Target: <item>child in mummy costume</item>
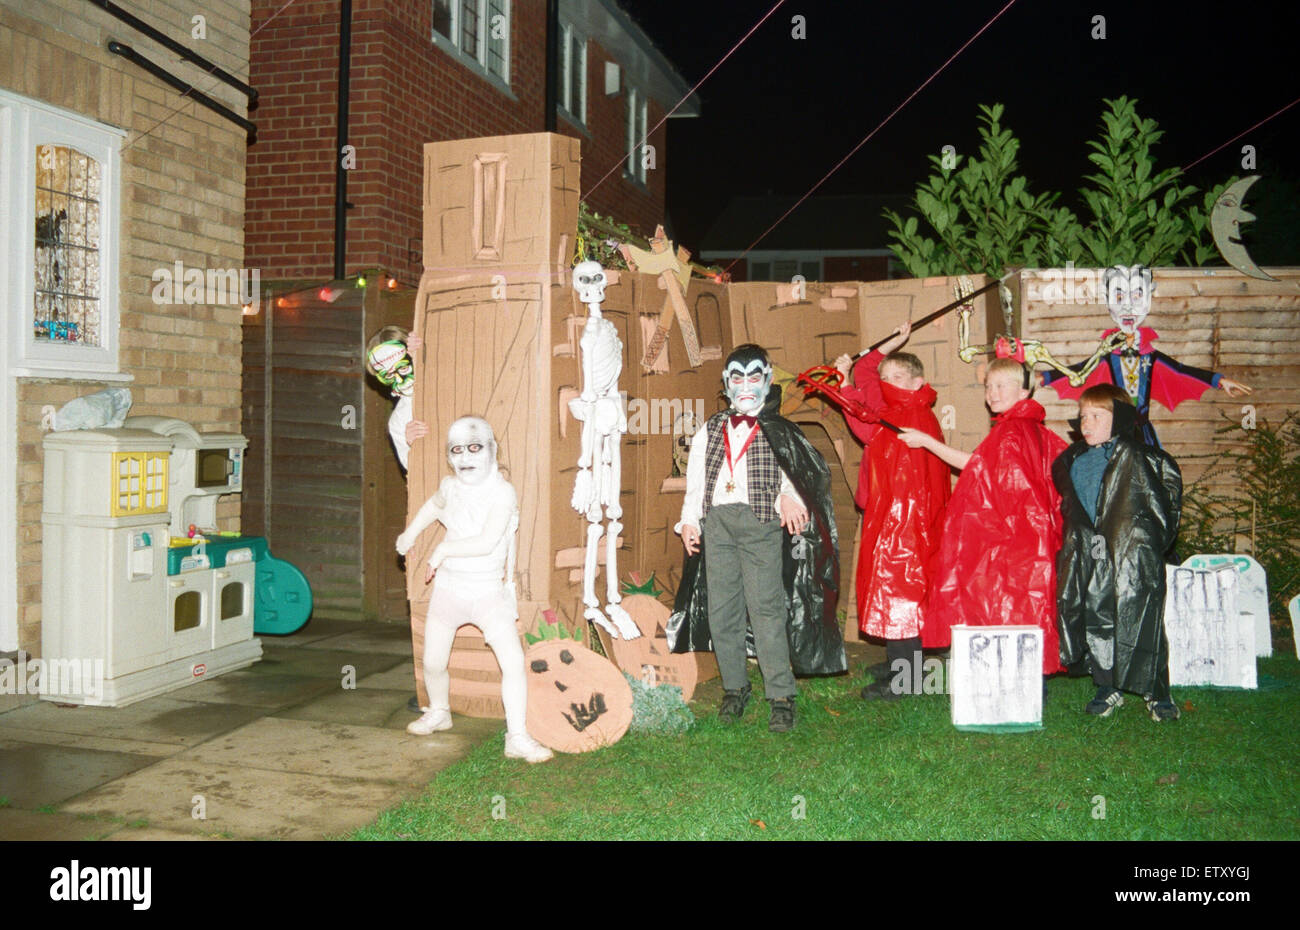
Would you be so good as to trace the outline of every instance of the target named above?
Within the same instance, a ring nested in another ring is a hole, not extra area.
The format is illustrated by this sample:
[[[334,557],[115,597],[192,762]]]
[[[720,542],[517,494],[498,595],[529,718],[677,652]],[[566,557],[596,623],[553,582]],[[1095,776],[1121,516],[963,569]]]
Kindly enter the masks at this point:
[[[447,439],[448,459],[454,474],[444,477],[436,493],[423,505],[396,543],[397,551],[405,556],[420,534],[436,520],[446,526],[447,534],[431,553],[424,581],[434,583],[424,635],[424,671],[430,709],[407,727],[409,733],[424,735],[451,728],[448,663],[457,627],[467,623],[477,626],[496,656],[502,675],[502,698],[506,714],[505,756],[535,763],[553,758],[551,751],[535,741],[526,731],[526,665],[515,622],[518,614],[513,572],[518,510],[515,488],[498,472],[496,440],[490,425],[478,417],[461,417],[450,426]]]

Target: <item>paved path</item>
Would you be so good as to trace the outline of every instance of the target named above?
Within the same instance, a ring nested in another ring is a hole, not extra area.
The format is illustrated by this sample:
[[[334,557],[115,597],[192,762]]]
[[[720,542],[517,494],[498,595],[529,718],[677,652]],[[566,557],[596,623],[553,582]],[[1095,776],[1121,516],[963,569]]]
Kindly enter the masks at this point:
[[[414,716],[405,706],[413,692],[409,632],[404,626],[313,619],[303,631],[288,637],[262,637],[264,658],[253,666],[121,708],[59,706],[42,700],[0,714],[0,840],[174,839],[317,839],[340,836],[373,821],[379,812],[418,794],[437,772],[463,757],[478,741],[503,739],[504,721],[456,717],[454,729],[422,738],[406,734],[404,727]],[[354,668],[355,687],[344,688],[346,666]]]

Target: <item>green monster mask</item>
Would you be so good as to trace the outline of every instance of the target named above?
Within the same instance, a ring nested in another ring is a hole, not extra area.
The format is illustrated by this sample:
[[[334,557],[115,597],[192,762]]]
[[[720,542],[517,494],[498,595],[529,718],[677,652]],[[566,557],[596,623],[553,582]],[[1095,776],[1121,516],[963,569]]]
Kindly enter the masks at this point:
[[[394,395],[408,396],[412,393],[414,381],[413,365],[407,353],[407,346],[402,341],[386,341],[374,347],[367,356],[367,364],[370,370],[381,383],[391,388]]]

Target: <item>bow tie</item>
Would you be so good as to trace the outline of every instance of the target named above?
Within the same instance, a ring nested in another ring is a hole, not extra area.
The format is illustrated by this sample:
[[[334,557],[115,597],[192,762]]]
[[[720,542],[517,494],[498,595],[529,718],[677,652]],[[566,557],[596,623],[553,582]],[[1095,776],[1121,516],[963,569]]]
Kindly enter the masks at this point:
[[[743,424],[752,428],[756,422],[755,416],[734,414],[730,416],[730,424],[732,428],[736,428]]]

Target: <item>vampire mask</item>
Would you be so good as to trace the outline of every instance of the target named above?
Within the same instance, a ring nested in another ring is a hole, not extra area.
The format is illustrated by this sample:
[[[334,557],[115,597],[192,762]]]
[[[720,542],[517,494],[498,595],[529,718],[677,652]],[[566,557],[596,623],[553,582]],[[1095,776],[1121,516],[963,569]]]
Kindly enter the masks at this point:
[[[447,441],[448,460],[457,478],[470,486],[480,484],[497,472],[497,446],[491,426],[483,419],[476,417],[462,417],[454,422],[449,429]]]
[[[1149,313],[1152,294],[1154,289],[1151,269],[1141,264],[1128,267],[1116,265],[1105,270],[1103,280],[1109,312],[1116,326],[1127,335],[1134,335]]]
[[[729,355],[723,373],[724,391],[734,409],[743,414],[753,416],[761,410],[773,380],[773,371],[765,351],[759,346],[748,344],[738,347]]]

